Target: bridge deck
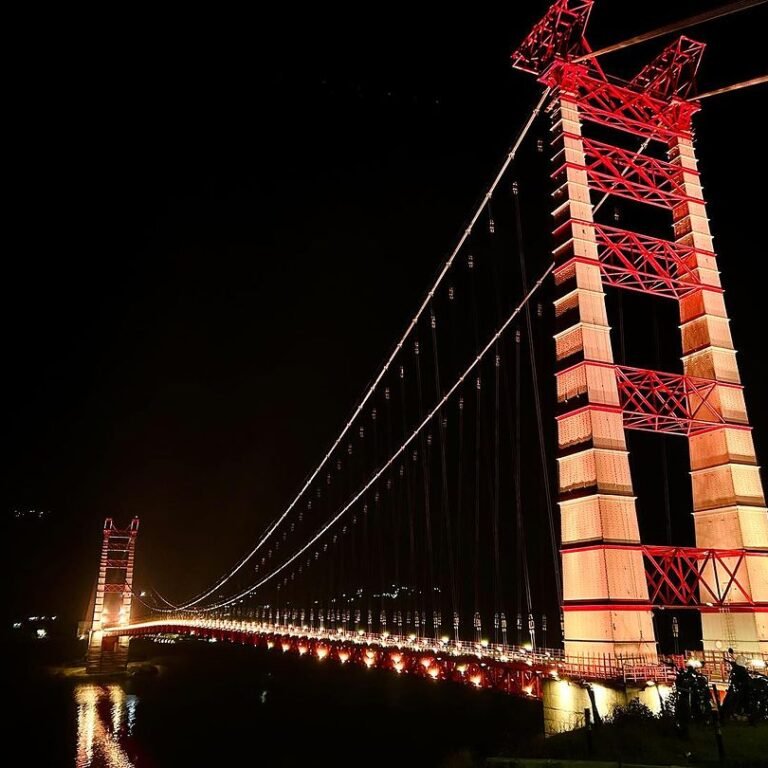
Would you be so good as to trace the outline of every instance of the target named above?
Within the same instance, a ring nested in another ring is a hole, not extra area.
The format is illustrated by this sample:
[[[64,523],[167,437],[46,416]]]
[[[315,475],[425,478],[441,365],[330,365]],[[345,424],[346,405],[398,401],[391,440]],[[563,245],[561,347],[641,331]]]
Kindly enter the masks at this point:
[[[464,642],[438,641],[432,638],[336,631],[323,631],[302,627],[274,625],[243,621],[201,620],[179,618],[135,623],[105,628],[105,633],[132,637],[165,634],[175,634],[263,647],[343,663],[355,663],[370,668],[387,669],[399,674],[410,674],[434,680],[447,680],[482,688],[499,690],[510,694],[540,698],[543,680],[563,678],[584,681],[669,683],[674,680],[676,669],[684,663],[685,656],[661,657],[658,663],[650,663],[642,659],[599,657],[565,657],[561,651],[544,649],[530,650],[523,647]],[[726,681],[728,666],[724,657],[699,654],[706,674],[714,681]]]

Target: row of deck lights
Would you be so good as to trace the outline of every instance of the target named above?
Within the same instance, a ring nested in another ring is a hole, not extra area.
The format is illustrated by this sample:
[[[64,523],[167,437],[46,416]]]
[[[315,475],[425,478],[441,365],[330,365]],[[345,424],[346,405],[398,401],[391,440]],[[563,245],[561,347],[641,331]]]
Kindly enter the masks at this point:
[[[454,655],[466,653],[469,648],[473,648],[479,657],[491,653],[498,656],[500,661],[504,662],[510,660],[510,655],[524,655],[534,653],[530,643],[513,649],[506,646],[492,646],[486,638],[476,643],[465,643],[457,644],[447,636],[442,636],[436,645],[434,640],[426,637],[420,638],[412,633],[405,637],[392,635],[386,631],[372,637],[361,628],[354,633],[346,631],[341,628],[329,631],[312,629],[307,625],[298,626],[292,625],[284,626],[260,623],[244,623],[228,620],[217,619],[202,623],[201,626],[239,631],[245,630],[250,633],[263,632],[294,634],[300,633],[319,638],[350,640],[354,642],[381,642],[424,647],[436,651],[448,652]],[[549,657],[550,652],[544,652],[542,656]]]

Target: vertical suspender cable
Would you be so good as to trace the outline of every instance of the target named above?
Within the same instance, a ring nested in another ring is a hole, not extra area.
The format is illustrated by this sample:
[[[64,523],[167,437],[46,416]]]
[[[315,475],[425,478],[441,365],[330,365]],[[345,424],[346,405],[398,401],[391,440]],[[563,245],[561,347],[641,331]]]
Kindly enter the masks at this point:
[[[422,600],[422,614],[426,609],[433,613],[434,607],[434,558],[431,519],[431,495],[429,471],[429,447],[427,443],[426,435],[422,432],[421,439],[421,454],[422,476],[424,496],[424,515],[427,550],[426,577],[426,586],[429,598],[426,602]],[[419,414],[419,418],[423,420],[423,393],[420,354],[417,340],[416,355],[417,387]]]
[[[542,475],[550,534],[551,552],[558,600],[558,604],[562,606],[562,587],[557,534],[554,519],[552,499],[543,425],[540,394],[530,306],[526,303],[525,314],[535,409],[539,441],[539,447]],[[516,234],[523,292],[527,292],[528,287],[518,186],[516,182],[513,186],[513,194]]]
[[[515,333],[515,352],[514,356],[515,394],[514,441],[513,474],[516,516],[515,557],[515,576],[516,600],[515,604],[516,614],[516,639],[519,646],[522,642],[522,560],[524,552],[524,544],[522,538],[522,531],[521,476],[521,428],[520,421],[521,381],[520,348],[521,344],[520,329],[516,326]]]
[[[479,371],[476,378],[476,400],[475,451],[474,494],[474,607],[475,613],[474,622],[476,637],[476,641],[480,641],[480,594],[479,590],[480,548],[480,478],[481,424],[481,376]]]
[[[499,636],[501,605],[500,554],[499,531],[500,491],[500,366],[501,362],[498,343],[495,349],[494,370],[494,382],[495,386],[494,399],[494,459],[493,538],[494,578],[494,627],[495,643],[499,644]]]
[[[532,612],[532,601],[523,512],[522,505],[522,477],[521,466],[522,444],[521,375],[520,352],[521,341],[519,329],[516,330],[515,365],[516,370],[515,383],[515,452],[514,461],[517,545],[516,549],[518,570],[517,575],[517,634],[518,644],[522,639],[521,635],[522,627],[522,603],[521,586],[525,588],[526,605],[529,616]]]
[[[393,494],[392,507],[392,538],[394,546],[393,556],[393,583],[400,584],[400,526],[402,510],[401,502],[403,494],[402,482],[403,478],[402,474],[399,474],[401,482],[397,483],[397,493]],[[388,387],[385,394],[386,400],[387,422],[387,454],[391,455],[393,448],[392,405],[392,395],[391,391]],[[383,579],[380,586],[383,591],[385,584]]]
[[[414,519],[415,513],[413,502],[408,457],[404,457],[406,493],[406,515],[409,527],[409,566],[410,590],[406,605],[407,606],[413,603],[413,591],[417,584],[416,569],[415,540],[415,523]],[[400,383],[402,406],[403,439],[408,435],[406,407],[406,396],[404,378],[404,369],[401,365],[400,372]]]
[[[440,457],[442,486],[441,505],[441,510],[444,523],[444,529],[441,525],[441,531],[444,530],[447,544],[447,552],[448,572],[450,585],[451,615],[455,613],[457,609],[456,584],[451,517],[448,482],[446,446],[447,437],[444,418],[441,414],[439,418]],[[436,328],[436,318],[432,311],[431,321],[434,373],[435,381],[435,390],[438,398],[443,395],[440,382],[440,370]]]
[[[463,497],[464,489],[463,485],[464,433],[464,398],[460,395],[458,405],[458,431],[459,435],[458,448],[457,487],[456,507],[457,511],[456,524],[458,541],[462,541],[463,535]],[[453,617],[454,638],[458,643],[461,618],[461,605],[458,600]],[[462,573],[460,557],[457,562],[456,574],[458,583],[462,583]]]

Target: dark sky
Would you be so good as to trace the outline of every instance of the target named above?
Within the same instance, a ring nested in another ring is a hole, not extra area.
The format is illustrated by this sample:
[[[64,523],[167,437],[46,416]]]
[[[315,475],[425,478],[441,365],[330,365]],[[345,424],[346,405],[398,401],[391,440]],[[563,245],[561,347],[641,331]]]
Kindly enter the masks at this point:
[[[102,518],[141,516],[140,575],[179,598],[209,582],[237,558],[286,502],[321,455],[405,324],[538,93],[532,78],[510,69],[509,54],[548,5],[539,1],[415,14],[413,7],[373,6],[362,12],[291,7],[268,17],[208,8],[164,17],[132,10],[96,17],[70,15],[19,20],[4,101],[10,200],[2,300],[6,394],[2,510],[13,611],[81,612],[95,569]],[[765,149],[758,109],[765,109],[766,88],[711,99],[696,122],[701,165],[759,451],[768,452],[763,286],[755,269],[765,255]],[[690,34],[710,44],[700,78],[701,91],[766,72],[763,34],[768,20],[763,9],[703,26]],[[632,4],[598,2],[589,36],[597,47],[720,3],[650,0]],[[628,75],[662,47],[660,40],[604,61],[607,69]],[[46,509],[43,520],[15,520],[14,510]],[[545,259],[549,232],[531,235]]]

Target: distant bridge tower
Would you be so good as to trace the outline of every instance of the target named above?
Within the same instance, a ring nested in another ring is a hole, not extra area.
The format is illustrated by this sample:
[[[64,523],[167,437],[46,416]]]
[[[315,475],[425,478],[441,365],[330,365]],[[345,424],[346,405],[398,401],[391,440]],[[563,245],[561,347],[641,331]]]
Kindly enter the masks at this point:
[[[698,608],[702,614],[704,648],[768,652],[768,517],[695,156],[691,123],[700,104],[687,100],[705,46],[682,36],[627,84],[606,77],[583,36],[594,0],[557,0],[512,57],[515,68],[532,73],[553,92],[553,110],[556,324],[559,475],[566,653],[656,657],[656,641],[652,620],[653,604]],[[630,428],[683,435],[689,440],[696,548],[651,547],[641,544],[625,432]],[[606,286],[643,292],[679,302],[683,352],[681,373],[664,373],[615,364],[604,294]],[[596,215],[596,199],[608,194],[666,211],[671,239],[615,228]]]
[[[129,621],[131,611],[135,546],[140,520],[135,516],[126,530],[116,528],[111,517],[105,520],[99,570],[96,586],[91,628],[89,634],[86,662],[88,672],[110,672],[124,670],[127,664],[129,637],[103,636],[104,627]]]

